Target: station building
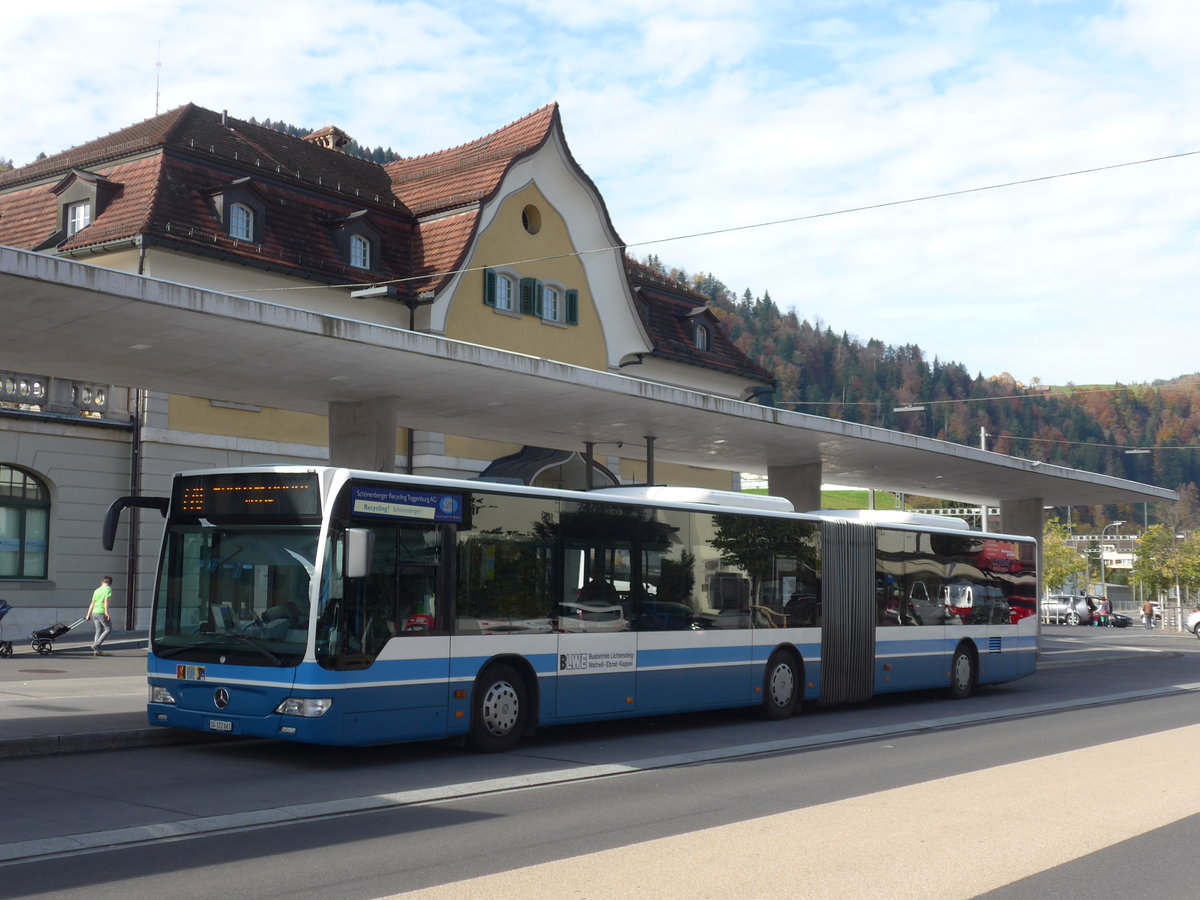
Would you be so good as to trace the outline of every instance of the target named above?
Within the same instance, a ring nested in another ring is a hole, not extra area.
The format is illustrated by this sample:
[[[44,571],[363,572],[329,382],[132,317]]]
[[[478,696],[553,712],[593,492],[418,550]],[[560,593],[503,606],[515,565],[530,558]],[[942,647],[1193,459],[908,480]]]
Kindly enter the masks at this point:
[[[569,151],[557,105],[549,105],[487,136],[463,145],[381,165],[346,154],[349,137],[335,126],[299,138],[190,104],[0,175],[0,245],[304,311],[433,335],[730,399],[769,404],[775,379],[736,349],[703,297],[628,258],[601,195]],[[654,464],[652,454],[629,457],[604,437],[572,451],[410,427],[394,403],[332,404],[328,415],[251,403],[237,393],[208,397],[149,390],[137,383],[137,371],[153,370],[155,348],[132,329],[112,337],[98,320],[95,332],[128,356],[130,377],[123,385],[72,379],[67,372],[0,366],[0,596],[15,607],[4,622],[6,638],[80,614],[102,574],[115,578],[115,628],[145,627],[160,522],[135,516],[113,555],[100,548],[101,521],[111,500],[128,493],[165,494],[172,473],[185,469],[283,462],[324,463],[330,458],[330,433],[364,433],[347,465],[436,476],[501,478],[554,487],[657,481],[722,489],[737,488],[736,467]],[[380,397],[417,396],[430,385],[382,369],[376,373]],[[505,400],[481,373],[476,403],[502,409]],[[54,311],[47,306],[45,329],[55,328]],[[299,375],[307,365],[302,353],[293,362]]]

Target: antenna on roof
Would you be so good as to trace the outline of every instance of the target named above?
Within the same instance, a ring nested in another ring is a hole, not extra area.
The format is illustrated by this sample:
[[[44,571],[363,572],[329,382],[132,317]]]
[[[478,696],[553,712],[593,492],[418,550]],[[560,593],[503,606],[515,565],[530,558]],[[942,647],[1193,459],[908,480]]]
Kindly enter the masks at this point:
[[[159,114],[160,81],[161,71],[161,40],[158,43],[158,51],[156,63],[156,84],[155,107],[155,117]]]

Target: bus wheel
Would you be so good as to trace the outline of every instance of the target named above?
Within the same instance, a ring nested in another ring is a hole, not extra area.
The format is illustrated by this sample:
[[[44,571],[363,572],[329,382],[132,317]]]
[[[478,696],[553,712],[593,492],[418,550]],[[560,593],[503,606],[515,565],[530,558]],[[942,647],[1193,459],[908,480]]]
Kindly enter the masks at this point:
[[[762,710],[767,719],[780,720],[793,716],[798,705],[800,689],[799,667],[795,657],[787,651],[777,650],[769,658],[764,675]]]
[[[525,729],[528,713],[526,685],[512,666],[498,664],[487,669],[476,683],[471,723],[467,738],[469,746],[477,752],[502,752],[513,748],[519,741]]]
[[[949,696],[954,699],[966,699],[972,694],[976,680],[976,668],[974,656],[964,645],[960,645],[954,652],[951,668],[951,683],[949,689]]]

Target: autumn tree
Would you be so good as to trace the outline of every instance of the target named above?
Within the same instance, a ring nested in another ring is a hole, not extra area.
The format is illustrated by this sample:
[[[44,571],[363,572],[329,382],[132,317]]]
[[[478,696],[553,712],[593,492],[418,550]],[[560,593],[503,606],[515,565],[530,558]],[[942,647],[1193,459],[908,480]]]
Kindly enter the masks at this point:
[[[1200,533],[1196,532],[1178,534],[1163,525],[1154,525],[1147,529],[1138,541],[1138,551],[1133,570],[1133,578],[1152,594],[1163,594],[1174,588],[1182,603],[1185,591],[1190,594],[1200,588]]]
[[[1056,518],[1050,518],[1044,524],[1042,542],[1042,586],[1049,591],[1061,590],[1067,583],[1081,572],[1086,571],[1086,559],[1072,547],[1069,541],[1069,531],[1066,525]]]

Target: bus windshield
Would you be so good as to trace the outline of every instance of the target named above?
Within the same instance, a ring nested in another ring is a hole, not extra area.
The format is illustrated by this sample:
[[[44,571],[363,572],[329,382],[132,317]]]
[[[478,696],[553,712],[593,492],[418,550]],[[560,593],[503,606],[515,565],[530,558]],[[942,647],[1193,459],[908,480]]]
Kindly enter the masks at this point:
[[[214,527],[174,524],[166,536],[152,635],[153,651],[160,657],[199,662],[222,661],[240,664],[270,666],[296,666],[303,657],[308,641],[309,599],[319,532],[317,526],[258,526]]]

